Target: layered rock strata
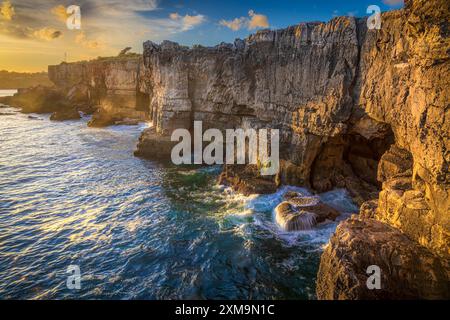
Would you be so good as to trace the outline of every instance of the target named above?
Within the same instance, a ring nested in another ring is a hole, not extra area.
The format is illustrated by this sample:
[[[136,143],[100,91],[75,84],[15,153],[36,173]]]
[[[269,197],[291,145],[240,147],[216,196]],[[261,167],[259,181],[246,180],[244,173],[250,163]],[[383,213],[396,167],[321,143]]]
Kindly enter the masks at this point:
[[[449,110],[449,61],[450,45],[448,23],[450,19],[450,9],[447,1],[406,1],[404,10],[383,14],[383,28],[378,32],[361,33],[361,55],[360,70],[356,85],[357,103],[373,119],[390,124],[395,137],[395,144],[382,157],[378,167],[378,179],[383,185],[378,201],[371,201],[363,205],[361,221],[352,220],[340,226],[323,255],[318,278],[317,296],[322,299],[345,298],[449,298],[450,215],[449,135],[450,131]],[[372,264],[380,266],[383,279],[381,290],[368,291],[365,269]]]
[[[141,81],[142,57],[134,55],[98,59],[86,62],[64,63],[54,66],[49,66],[48,70],[49,78],[56,86],[78,110],[87,113],[94,113],[89,126],[100,127],[123,123],[132,123],[146,120],[148,115],[148,97]]]

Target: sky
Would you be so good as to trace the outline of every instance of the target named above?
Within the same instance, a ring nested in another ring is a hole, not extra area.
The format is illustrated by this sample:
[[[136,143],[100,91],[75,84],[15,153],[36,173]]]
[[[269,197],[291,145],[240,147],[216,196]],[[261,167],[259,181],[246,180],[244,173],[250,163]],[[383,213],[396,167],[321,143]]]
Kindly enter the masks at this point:
[[[382,11],[397,9],[403,7],[403,0],[274,0],[229,0],[225,1],[203,0],[69,0],[0,0],[0,70],[23,72],[47,71],[47,65],[58,64],[65,60],[69,62],[96,58],[100,56],[115,56],[124,48],[130,46],[133,52],[142,52],[142,43],[148,39],[158,43],[164,40],[176,41],[184,45],[198,44],[212,46],[222,42],[232,42],[237,38],[244,38],[260,29],[278,29],[303,22],[316,21],[327,21],[337,16],[368,16],[366,10],[369,5],[378,5]],[[80,8],[80,29],[67,28],[67,20],[75,21],[66,9],[73,4]]]

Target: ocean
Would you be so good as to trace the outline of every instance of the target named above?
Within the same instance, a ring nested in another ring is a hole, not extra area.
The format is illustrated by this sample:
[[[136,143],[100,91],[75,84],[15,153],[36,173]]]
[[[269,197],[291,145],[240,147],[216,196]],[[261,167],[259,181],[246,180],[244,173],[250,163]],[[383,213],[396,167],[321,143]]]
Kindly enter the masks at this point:
[[[216,183],[221,166],[198,168],[167,165],[134,157],[133,152],[141,132],[147,124],[132,127],[120,126],[99,129],[87,128],[87,117],[79,121],[51,122],[48,115],[25,115],[12,108],[2,108],[0,118],[0,299],[315,299],[315,283],[321,252],[337,226],[337,222],[323,224],[313,231],[288,233],[280,229],[274,220],[274,209],[281,201],[284,193],[293,190],[308,195],[307,189],[285,186],[273,195],[242,196]],[[336,190],[320,195],[322,200],[343,212],[343,219],[357,210],[345,190]],[[69,266],[79,266],[81,278],[80,289],[71,289],[67,284]]]

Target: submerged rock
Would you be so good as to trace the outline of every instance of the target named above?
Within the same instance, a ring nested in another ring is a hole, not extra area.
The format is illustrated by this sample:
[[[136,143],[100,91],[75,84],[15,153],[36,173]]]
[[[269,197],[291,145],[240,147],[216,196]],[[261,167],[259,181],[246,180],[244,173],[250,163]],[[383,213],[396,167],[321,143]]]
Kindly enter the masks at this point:
[[[139,120],[127,118],[125,118],[125,119],[117,121],[115,121],[115,125],[121,125],[134,126],[139,124]]]
[[[414,270],[412,257],[405,260],[405,268],[398,267],[395,253],[399,245],[406,245],[413,252],[430,256],[416,246],[422,245],[444,259],[450,258],[450,186],[448,140],[450,127],[448,103],[449,99],[450,41],[448,26],[450,11],[447,0],[407,0],[404,9],[382,13],[383,30],[368,30],[367,18],[337,17],[326,23],[304,23],[283,29],[260,32],[230,46],[189,49],[168,41],[160,45],[149,42],[144,43],[144,57],[131,61],[111,59],[86,63],[64,64],[49,68],[49,77],[60,87],[70,87],[81,82],[89,84],[88,98],[98,103],[109,116],[95,115],[91,124],[98,126],[108,125],[136,111],[143,117],[149,115],[157,130],[147,130],[143,132],[135,155],[151,158],[169,158],[173,144],[169,136],[175,128],[190,129],[194,120],[202,121],[205,128],[231,129],[238,128],[276,128],[280,130],[280,172],[276,178],[261,177],[251,166],[227,166],[218,181],[244,194],[274,192],[281,183],[311,187],[322,193],[335,188],[346,188],[357,203],[363,205],[362,214],[387,223],[380,226],[371,222],[354,223],[354,228],[344,223],[332,241],[337,257],[355,255],[350,272],[360,275],[368,257],[381,263],[375,256],[385,245],[389,254],[382,253],[386,270],[397,270],[403,274],[394,277],[406,288],[403,296],[398,288],[388,292],[398,292],[398,297],[412,296],[410,287],[424,297],[439,295],[429,294],[429,282],[420,277],[420,269],[428,276],[433,271],[433,264],[426,263]],[[319,298],[365,298],[365,291],[353,290],[354,278],[345,278],[343,269],[347,268],[336,259],[323,258],[321,266]],[[288,200],[280,208],[284,221],[301,210]],[[424,281],[406,283],[409,272]],[[364,227],[372,239],[362,242]],[[317,221],[321,216],[310,207],[306,212],[313,212]],[[311,215],[298,215],[303,219],[311,222]],[[75,96],[84,96],[84,88],[79,89]],[[353,237],[365,245],[351,244]],[[438,266],[435,274],[442,274]]]
[[[40,118],[35,116],[30,115],[29,114],[28,119],[33,120],[44,120]]]
[[[304,197],[295,193],[289,193],[285,195],[285,201],[278,205],[275,210],[277,223],[284,229],[287,231],[294,231],[309,230],[318,224],[328,220],[334,221],[340,214],[337,210],[325,204],[317,197]]]

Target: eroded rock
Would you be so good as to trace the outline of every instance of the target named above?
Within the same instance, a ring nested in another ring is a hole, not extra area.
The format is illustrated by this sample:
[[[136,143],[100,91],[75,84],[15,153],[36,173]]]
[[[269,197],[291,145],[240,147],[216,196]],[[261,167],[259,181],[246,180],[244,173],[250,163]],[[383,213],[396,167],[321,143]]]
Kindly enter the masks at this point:
[[[372,219],[360,219],[353,217],[339,225],[335,233],[323,253],[317,279],[317,298],[325,300],[385,299],[395,300],[400,299],[446,299],[450,298],[449,283],[449,266],[448,262],[431,253],[429,250],[410,239],[397,229],[386,224]],[[366,272],[369,266],[377,265],[381,270],[381,290],[369,290],[367,283],[369,276]]]
[[[170,161],[171,157],[171,153],[173,148],[178,142],[172,142],[169,136],[162,137],[156,133],[154,127],[145,129],[140,138],[135,152],[135,156],[146,158],[157,159],[161,160]]]
[[[285,194],[285,201],[278,205],[275,210],[277,223],[284,229],[287,231],[293,231],[310,230],[319,223],[321,223],[327,220],[334,221],[340,214],[338,211],[322,202],[321,202],[320,198],[311,196],[302,196],[294,192]]]
[[[274,178],[270,176],[261,176],[260,171],[256,165],[233,165],[229,166],[225,166],[224,170],[218,180],[219,184],[232,187],[232,189],[244,195],[263,194],[268,194],[275,193],[278,187],[278,185]]]
[[[76,120],[81,118],[81,117],[78,111],[74,108],[73,108],[68,107],[61,110],[55,112],[50,116],[50,120],[59,121],[72,120]]]

